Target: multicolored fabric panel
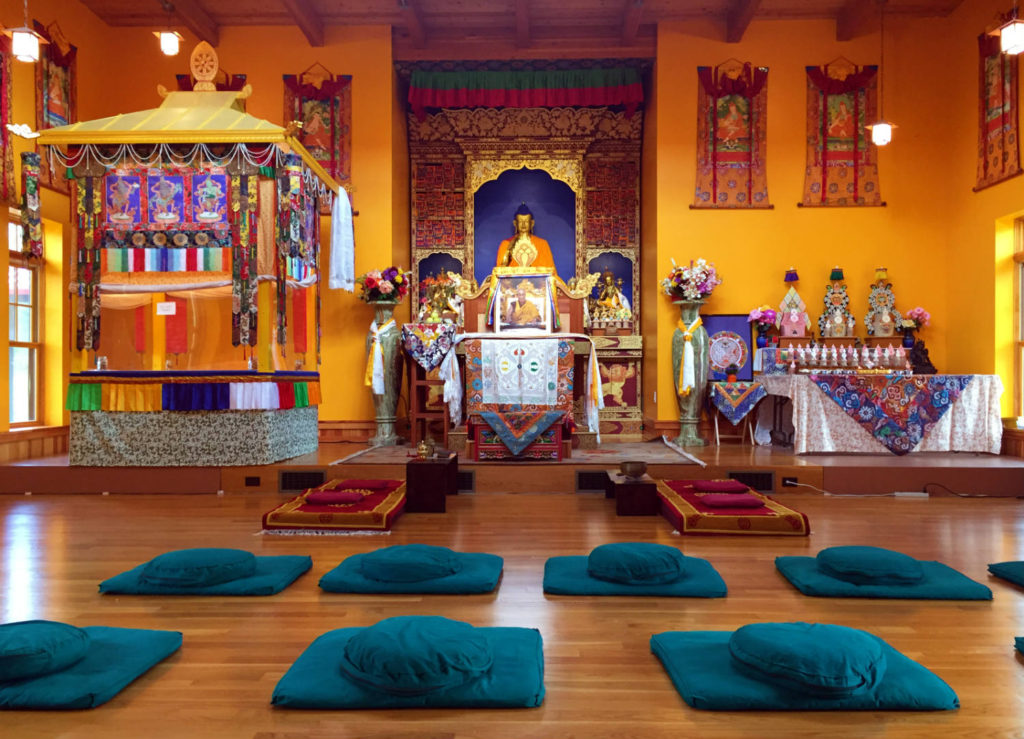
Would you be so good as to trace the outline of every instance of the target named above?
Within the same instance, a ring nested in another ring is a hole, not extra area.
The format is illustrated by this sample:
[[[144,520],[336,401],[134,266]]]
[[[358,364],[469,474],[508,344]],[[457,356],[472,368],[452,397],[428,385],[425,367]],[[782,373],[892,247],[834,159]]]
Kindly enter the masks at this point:
[[[407,323],[402,326],[402,340],[404,349],[422,368],[428,372],[440,366],[442,360],[452,348],[456,332],[456,324],[430,323]]]
[[[891,452],[901,456],[912,451],[957,400],[973,378],[969,375],[914,376],[858,375],[823,375],[811,374],[810,378],[813,383]]]
[[[183,381],[179,382],[150,382],[137,378],[132,381],[116,382],[93,381],[77,382],[73,378],[68,388],[66,408],[72,411],[92,411],[96,410],[116,412],[177,411],[274,410],[318,406],[321,402],[319,381],[286,381],[275,380],[228,382]]]
[[[756,382],[716,382],[711,384],[710,399],[717,409],[734,425],[739,424],[743,419],[767,394],[763,386]]]
[[[532,413],[481,411],[480,415],[497,435],[513,455],[519,455],[536,439],[554,424],[561,421],[565,415],[565,411],[544,411]]]
[[[574,342],[560,339],[512,340],[483,339],[462,342],[466,349],[466,387],[467,411],[539,411],[556,409],[566,411],[572,411],[574,372]],[[554,388],[547,388],[548,382],[537,393],[533,392],[513,394],[515,388],[505,387],[520,374],[531,376],[529,368],[520,369],[518,365],[523,364],[534,358],[543,363],[543,357],[532,357],[540,349],[523,347],[531,353],[516,357],[513,346],[545,343],[557,344],[557,360],[549,379],[545,372],[544,378],[556,384]],[[500,356],[488,348],[487,354],[490,361],[485,361],[483,344],[499,342],[509,350]],[[497,360],[508,365],[505,371],[494,365]],[[542,398],[551,402],[538,403]]]
[[[163,248],[107,248],[102,250],[101,267],[103,273],[147,272],[212,272],[229,271],[231,267],[231,256],[230,249],[220,248],[187,248],[183,249]]]

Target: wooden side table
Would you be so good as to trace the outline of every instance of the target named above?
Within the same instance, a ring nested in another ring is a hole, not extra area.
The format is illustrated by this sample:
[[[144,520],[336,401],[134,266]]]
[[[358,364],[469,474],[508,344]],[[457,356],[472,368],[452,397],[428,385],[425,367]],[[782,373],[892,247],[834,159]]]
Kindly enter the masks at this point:
[[[621,516],[632,515],[658,515],[660,506],[655,480],[646,473],[641,478],[628,478],[613,470],[607,470],[606,497],[614,497],[616,502],[616,514]]]
[[[446,512],[446,495],[457,493],[458,454],[450,453],[446,456],[424,460],[416,459],[408,461],[406,467],[406,512]]]

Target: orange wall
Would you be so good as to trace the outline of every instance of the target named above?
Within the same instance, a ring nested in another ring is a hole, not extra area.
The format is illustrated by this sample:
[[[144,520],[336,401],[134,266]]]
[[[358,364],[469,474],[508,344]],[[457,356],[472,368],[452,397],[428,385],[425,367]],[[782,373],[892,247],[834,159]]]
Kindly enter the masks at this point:
[[[823,63],[842,55],[860,64],[879,63],[878,34],[843,43],[835,42],[834,23],[814,21],[761,21],[752,23],[740,45],[721,43],[721,29],[706,23],[668,23],[659,25],[655,116],[657,129],[657,279],[669,271],[672,257],[679,263],[702,256],[714,262],[723,280],[705,308],[705,313],[745,313],[762,303],[778,304],[786,291],[782,279],[787,266],[797,266],[802,280],[798,288],[814,321],[819,317],[830,267],[842,265],[860,335],[875,267],[885,265],[894,284],[898,310],[923,305],[934,317],[924,334],[934,362],[943,371],[953,365],[947,344],[954,326],[945,290],[949,268],[946,262],[950,175],[939,151],[952,130],[945,118],[944,84],[933,60],[943,57],[944,20],[894,20],[887,25],[885,113],[899,125],[892,144],[878,153],[884,208],[797,208],[802,197],[806,133],[806,64]],[[689,211],[695,189],[697,65],[716,65],[731,57],[769,67],[767,115],[767,171],[772,211]],[[658,380],[657,419],[666,420],[677,417],[669,351],[678,313],[667,297],[659,295],[657,304]],[[653,286],[655,280],[645,274],[644,284]],[[974,136],[973,123],[965,135]]]

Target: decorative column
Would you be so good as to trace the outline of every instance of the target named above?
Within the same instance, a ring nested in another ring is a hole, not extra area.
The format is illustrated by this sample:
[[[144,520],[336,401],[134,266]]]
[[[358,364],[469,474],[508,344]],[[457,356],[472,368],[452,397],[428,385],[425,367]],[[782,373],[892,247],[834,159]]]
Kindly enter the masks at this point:
[[[680,413],[680,435],[673,441],[680,446],[702,446],[706,444],[697,430],[704,402],[708,373],[709,351],[709,338],[703,326],[697,323],[700,317],[700,310],[705,301],[672,301],[680,307],[680,321],[673,335],[672,346],[673,377]],[[688,342],[692,350],[692,354],[685,349]],[[692,356],[692,374],[688,362]]]
[[[369,441],[371,446],[396,446],[403,440],[395,433],[396,407],[400,389],[402,356],[400,346],[400,332],[392,315],[399,301],[367,301],[375,310],[375,321],[368,334],[366,342],[367,365],[366,382],[371,388],[375,410],[376,424],[376,434]],[[380,352],[375,359],[374,352]]]

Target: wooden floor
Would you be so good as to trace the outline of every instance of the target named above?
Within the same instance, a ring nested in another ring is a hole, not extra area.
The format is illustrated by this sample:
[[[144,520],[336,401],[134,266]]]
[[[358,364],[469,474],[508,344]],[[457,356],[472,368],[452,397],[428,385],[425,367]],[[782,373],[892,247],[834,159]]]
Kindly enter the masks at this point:
[[[11,712],[0,716],[0,734],[6,739],[26,737],[123,737],[310,738],[420,739],[466,737],[503,739],[642,738],[961,737],[1018,737],[1024,734],[1024,665],[1013,650],[1013,636],[1024,633],[1024,591],[986,576],[986,563],[1024,558],[1024,509],[1016,499],[958,499],[827,498],[802,493],[777,496],[811,518],[811,538],[677,537],[662,517],[615,517],[613,503],[598,495],[482,494],[450,497],[447,514],[405,514],[390,535],[312,537],[258,536],[260,514],[278,503],[279,494],[251,493],[217,495],[0,496],[2,572],[0,576],[0,613],[4,622],[42,617],[76,624],[171,629],[184,632],[184,647],[100,709],[66,713]],[[750,621],[834,622],[870,630],[937,673],[960,695],[960,711],[939,713],[717,713],[686,707],[647,645],[651,634],[665,630],[733,629]],[[318,635],[333,628],[371,624],[382,618],[401,614],[437,614],[481,625],[537,627],[544,637],[546,698],[541,708],[497,711],[422,710],[347,712],[287,711],[269,706],[272,688],[293,660]],[[940,559],[993,588],[994,602],[934,602],[816,599],[801,596],[774,571],[773,558],[780,554],[812,554],[824,546],[853,543],[891,546],[924,559]],[[687,554],[709,558],[727,582],[730,595],[724,599],[600,598],[544,596],[541,585],[544,560],[551,555],[584,554],[601,543],[630,539],[679,545]],[[311,554],[314,569],[280,595],[264,598],[125,597],[97,595],[96,583],[168,549],[208,545],[244,548],[259,554]],[[505,557],[504,577],[496,594],[477,596],[351,596],[322,593],[315,583],[345,556],[383,546],[413,542],[445,545],[465,551],[490,551]]]

